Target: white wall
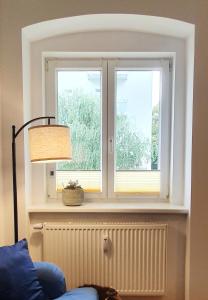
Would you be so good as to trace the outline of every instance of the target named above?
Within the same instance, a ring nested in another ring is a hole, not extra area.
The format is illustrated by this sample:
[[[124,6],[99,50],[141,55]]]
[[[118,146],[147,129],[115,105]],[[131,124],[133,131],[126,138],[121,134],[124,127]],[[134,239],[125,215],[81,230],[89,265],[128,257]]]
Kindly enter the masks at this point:
[[[189,267],[190,280],[187,285],[187,288],[190,300],[200,299],[201,300],[206,300],[208,292],[207,278],[208,274],[208,262],[207,258],[208,248],[208,223],[207,219],[208,203],[207,199],[208,191],[207,179],[208,157],[207,121],[208,103],[207,99],[208,91],[207,77],[206,73],[208,69],[208,42],[207,38],[208,18],[208,2],[203,0],[177,0],[173,1],[161,0],[156,1],[148,0],[145,1],[141,0],[136,1],[132,0],[125,1],[117,0],[112,1],[80,0],[47,0],[43,1],[39,0],[23,0],[19,1],[7,0],[1,0],[1,14],[0,25],[2,32],[0,39],[2,82],[1,81],[2,91],[1,99],[2,105],[2,138],[1,142],[3,150],[4,202],[6,206],[1,205],[0,210],[4,209],[5,219],[5,243],[11,242],[13,235],[11,218],[12,214],[11,171],[10,130],[12,122],[20,126],[23,121],[22,81],[21,38],[21,29],[26,26],[35,23],[51,19],[61,18],[67,16],[98,13],[128,13],[161,16],[169,18],[178,19],[196,24],[195,55],[194,95],[193,114],[192,183],[191,203],[190,226],[190,256],[187,260]],[[18,176],[19,206],[22,213],[24,210],[24,179],[23,141],[20,139],[18,143]],[[21,212],[20,224],[24,217]]]
[[[3,244],[4,240],[4,236],[6,231],[4,225],[5,227],[5,219],[4,221],[5,213],[4,203],[3,192],[3,178],[2,173],[3,175],[2,156],[2,142],[1,144],[2,138],[2,101],[0,101],[0,240],[0,244]],[[3,78],[2,73],[2,57],[1,52],[2,54],[1,47],[1,42],[0,45],[0,100],[2,99],[2,82]],[[2,33],[1,26],[0,29],[0,38],[1,40]],[[1,17],[1,4],[0,6],[0,19]]]

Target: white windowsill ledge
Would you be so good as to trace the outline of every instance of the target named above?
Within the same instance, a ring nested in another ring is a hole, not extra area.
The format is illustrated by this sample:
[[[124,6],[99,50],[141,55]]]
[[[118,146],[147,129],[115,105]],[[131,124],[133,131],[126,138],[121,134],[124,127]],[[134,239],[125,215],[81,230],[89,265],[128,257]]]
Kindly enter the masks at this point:
[[[127,203],[103,203],[87,202],[79,206],[65,206],[61,203],[50,203],[34,205],[29,206],[27,210],[29,214],[30,213],[144,213],[177,214],[188,214],[188,210],[185,206],[176,205],[168,203],[137,203],[133,202]]]

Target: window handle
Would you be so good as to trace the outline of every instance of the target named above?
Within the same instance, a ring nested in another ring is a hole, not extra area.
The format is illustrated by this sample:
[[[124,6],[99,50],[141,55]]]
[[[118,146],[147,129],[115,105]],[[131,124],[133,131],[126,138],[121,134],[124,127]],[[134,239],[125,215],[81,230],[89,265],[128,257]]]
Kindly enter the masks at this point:
[[[114,144],[113,137],[110,137],[109,140],[109,153],[112,154],[113,154],[114,146]]]

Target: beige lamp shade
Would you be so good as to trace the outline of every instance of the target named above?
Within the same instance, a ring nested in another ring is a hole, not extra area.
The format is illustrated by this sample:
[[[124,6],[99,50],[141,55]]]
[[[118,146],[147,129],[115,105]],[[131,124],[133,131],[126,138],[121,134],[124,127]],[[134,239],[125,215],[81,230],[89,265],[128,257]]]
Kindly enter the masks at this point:
[[[71,160],[72,158],[71,142],[70,137],[70,128],[66,126],[58,125],[39,125],[41,126],[36,126],[29,128],[29,136],[30,152],[30,156],[31,162],[50,162],[64,160]]]

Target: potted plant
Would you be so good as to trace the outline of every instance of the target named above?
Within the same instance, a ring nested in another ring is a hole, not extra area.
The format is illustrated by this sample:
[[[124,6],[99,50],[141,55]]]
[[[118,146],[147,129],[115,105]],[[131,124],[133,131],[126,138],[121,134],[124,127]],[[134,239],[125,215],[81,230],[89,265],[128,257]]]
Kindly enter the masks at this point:
[[[70,180],[68,184],[63,188],[62,193],[62,199],[64,204],[70,206],[76,206],[81,205],[84,199],[84,191],[82,187],[78,184],[78,180],[74,181]]]

